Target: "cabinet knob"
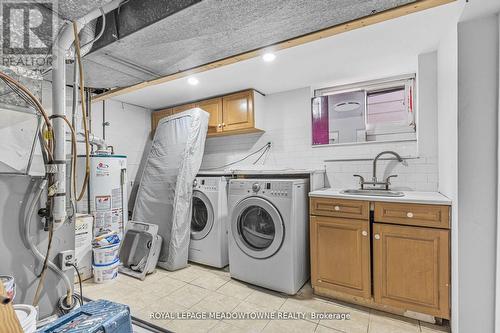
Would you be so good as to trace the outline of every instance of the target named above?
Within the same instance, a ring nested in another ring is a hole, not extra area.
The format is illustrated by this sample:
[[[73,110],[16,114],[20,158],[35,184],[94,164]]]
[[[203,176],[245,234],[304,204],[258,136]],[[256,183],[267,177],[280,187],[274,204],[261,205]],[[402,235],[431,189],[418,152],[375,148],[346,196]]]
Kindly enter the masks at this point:
[[[334,206],[334,210],[337,211],[341,210],[340,209],[340,207],[338,206]]]
[[[367,231],[363,230],[362,233],[363,236],[367,236],[368,235]]]
[[[413,218],[414,214],[411,212],[407,212],[407,214],[406,214],[408,218]]]
[[[374,237],[377,241],[378,240],[380,239],[380,235],[379,234],[375,234]]]
[[[225,123],[222,123],[222,127],[225,127],[226,126]]]
[[[222,124],[218,124],[218,128],[221,128],[222,126]]]

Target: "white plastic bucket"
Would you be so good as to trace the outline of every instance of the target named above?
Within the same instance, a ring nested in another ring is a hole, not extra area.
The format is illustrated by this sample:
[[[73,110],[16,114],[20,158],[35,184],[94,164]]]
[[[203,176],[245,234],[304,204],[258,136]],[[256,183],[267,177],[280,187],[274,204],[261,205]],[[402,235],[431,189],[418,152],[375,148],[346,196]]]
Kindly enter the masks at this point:
[[[36,308],[30,305],[22,304],[14,304],[13,307],[18,318],[24,333],[34,333],[36,330],[37,311]]]
[[[0,282],[3,283],[6,293],[7,297],[8,297],[12,300],[14,299],[16,291],[16,286],[14,277],[7,275],[1,275],[0,278]]]
[[[114,263],[119,257],[119,252],[120,244],[115,244],[117,245],[113,245],[104,247],[99,247],[93,248],[93,261],[95,265],[108,265]]]
[[[111,264],[105,265],[93,265],[94,281],[96,283],[104,283],[109,282],[115,279],[118,275],[118,268],[120,264],[119,260],[117,260]]]

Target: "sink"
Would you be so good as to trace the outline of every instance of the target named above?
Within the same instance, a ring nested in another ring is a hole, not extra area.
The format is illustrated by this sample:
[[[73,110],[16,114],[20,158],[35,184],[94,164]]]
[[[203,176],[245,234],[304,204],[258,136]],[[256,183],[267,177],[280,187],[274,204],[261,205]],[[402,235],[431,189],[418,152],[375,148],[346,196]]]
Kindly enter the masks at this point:
[[[406,195],[403,192],[386,190],[376,190],[356,189],[345,189],[347,190],[343,190],[339,193],[350,195],[372,196],[391,197],[402,197]]]

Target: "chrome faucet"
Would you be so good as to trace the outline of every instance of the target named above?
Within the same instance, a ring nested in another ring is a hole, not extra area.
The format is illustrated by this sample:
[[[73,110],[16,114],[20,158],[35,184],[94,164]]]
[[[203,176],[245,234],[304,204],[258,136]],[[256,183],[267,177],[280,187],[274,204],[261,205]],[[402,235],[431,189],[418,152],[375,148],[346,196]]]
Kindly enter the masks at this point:
[[[360,186],[363,190],[365,185],[373,185],[374,187],[378,185],[383,185],[383,186],[385,190],[389,190],[389,186],[391,185],[390,180],[390,178],[397,177],[397,175],[391,175],[386,178],[384,182],[382,182],[378,181],[376,174],[377,166],[377,162],[379,158],[383,155],[390,154],[396,157],[397,160],[402,163],[404,162],[400,155],[397,153],[393,151],[383,151],[376,156],[373,161],[373,170],[372,181],[370,182],[365,181],[363,177],[360,175],[352,175],[355,177],[359,177],[360,179]],[[377,188],[372,188],[375,189],[379,189]]]

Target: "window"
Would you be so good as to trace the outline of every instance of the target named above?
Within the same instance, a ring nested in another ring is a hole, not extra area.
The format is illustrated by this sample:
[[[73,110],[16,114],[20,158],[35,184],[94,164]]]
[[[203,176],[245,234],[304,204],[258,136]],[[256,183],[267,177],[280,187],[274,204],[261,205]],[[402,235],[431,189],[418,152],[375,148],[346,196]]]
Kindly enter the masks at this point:
[[[416,140],[416,133],[414,96],[415,74],[406,76],[379,80],[316,90],[312,103],[313,145],[383,141]]]

